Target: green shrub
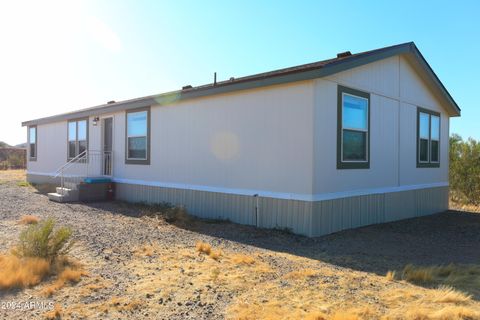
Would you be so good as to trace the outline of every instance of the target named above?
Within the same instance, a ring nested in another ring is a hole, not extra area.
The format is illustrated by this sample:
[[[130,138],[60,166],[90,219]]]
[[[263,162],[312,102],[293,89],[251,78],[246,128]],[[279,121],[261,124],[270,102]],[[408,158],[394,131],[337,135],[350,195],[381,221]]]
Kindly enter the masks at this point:
[[[14,168],[25,168],[25,154],[16,153],[12,153],[9,157],[7,161],[8,161],[9,167]]]
[[[53,262],[58,256],[67,254],[73,245],[73,241],[71,241],[72,232],[70,228],[66,227],[60,227],[55,229],[55,221],[51,218],[47,219],[29,227],[20,234],[20,239],[16,254],[22,257],[37,257],[46,259]]]
[[[452,193],[452,198],[457,201],[469,204],[478,205],[480,204],[480,143],[477,141],[471,138],[465,141],[457,134],[453,134],[450,138],[450,186]]]

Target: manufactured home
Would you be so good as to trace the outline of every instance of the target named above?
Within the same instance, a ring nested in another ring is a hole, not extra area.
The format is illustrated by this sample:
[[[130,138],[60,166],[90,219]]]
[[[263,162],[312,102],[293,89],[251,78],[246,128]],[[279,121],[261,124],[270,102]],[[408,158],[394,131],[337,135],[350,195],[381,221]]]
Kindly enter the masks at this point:
[[[71,112],[24,122],[28,129],[28,151],[27,178],[31,183],[55,183],[58,187],[56,193],[49,194],[50,199],[58,201],[98,200],[109,196],[124,201],[154,203],[167,202],[183,206],[193,215],[204,218],[223,219],[264,228],[288,229],[298,234],[317,236],[356,227],[431,214],[447,210],[449,183],[449,119],[460,115],[460,109],[413,42],[360,53],[343,52],[331,59],[284,69],[192,87],[186,86],[177,91],[106,104]]]

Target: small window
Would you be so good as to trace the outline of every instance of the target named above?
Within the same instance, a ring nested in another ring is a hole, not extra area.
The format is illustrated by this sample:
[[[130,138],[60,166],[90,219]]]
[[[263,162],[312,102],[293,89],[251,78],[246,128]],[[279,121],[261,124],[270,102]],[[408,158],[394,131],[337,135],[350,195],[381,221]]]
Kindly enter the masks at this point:
[[[68,158],[72,159],[85,152],[88,148],[88,119],[82,119],[80,120],[68,121]]]
[[[429,114],[423,113],[421,111],[419,118],[419,127],[420,125],[419,133],[419,145],[420,149],[419,154],[420,154],[419,159],[420,162],[429,162],[429,148],[430,126],[430,118]]]
[[[35,126],[31,126],[33,127],[29,127],[28,135],[29,147],[29,160],[32,161],[36,161],[37,155],[37,127]]]
[[[338,115],[337,150],[337,169],[354,169],[369,168],[369,105],[370,97],[368,93],[340,86],[338,86]]]
[[[430,150],[431,158],[431,162],[436,163],[440,162],[439,161],[439,152],[440,130],[440,118],[437,116],[433,116],[432,114],[431,119],[431,146]]]
[[[145,108],[140,110],[130,111],[126,113],[126,164],[149,164],[149,154],[150,138],[149,136],[150,130],[149,126],[150,122],[150,110]]]
[[[417,167],[438,167],[440,162],[440,114],[426,109],[418,108],[417,115]]]

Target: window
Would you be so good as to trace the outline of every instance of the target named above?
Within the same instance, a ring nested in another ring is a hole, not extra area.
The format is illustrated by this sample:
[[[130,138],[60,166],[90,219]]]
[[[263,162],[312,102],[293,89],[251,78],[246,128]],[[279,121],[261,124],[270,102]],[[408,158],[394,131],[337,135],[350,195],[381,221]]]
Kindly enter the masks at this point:
[[[150,142],[150,108],[143,108],[126,112],[126,164],[149,164]]]
[[[439,167],[440,161],[440,114],[426,109],[418,108],[417,113],[417,167]]]
[[[370,136],[369,132],[370,120],[370,94],[341,86],[338,86],[337,103],[338,112],[337,127],[337,169],[365,169],[369,168],[369,144]]]
[[[35,126],[31,126],[28,130],[29,151],[29,160],[32,161],[36,161],[37,155],[37,127]]]
[[[80,119],[78,120],[68,121],[68,158],[72,159],[81,154],[88,149],[88,119]]]

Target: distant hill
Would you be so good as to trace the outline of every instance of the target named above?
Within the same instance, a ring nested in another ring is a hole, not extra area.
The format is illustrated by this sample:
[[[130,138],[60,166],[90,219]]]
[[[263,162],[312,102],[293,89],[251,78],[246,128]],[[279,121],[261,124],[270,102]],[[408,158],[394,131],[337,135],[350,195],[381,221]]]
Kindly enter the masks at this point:
[[[23,148],[23,149],[27,148],[27,143],[25,143],[27,142],[15,145],[15,147],[19,148]]]
[[[18,144],[14,146],[12,146],[6,143],[7,142],[0,141],[0,148],[17,148],[26,149],[27,147],[27,145],[26,141],[25,143]]]

